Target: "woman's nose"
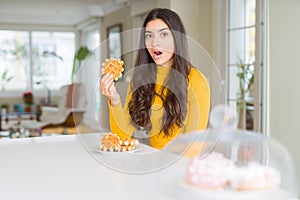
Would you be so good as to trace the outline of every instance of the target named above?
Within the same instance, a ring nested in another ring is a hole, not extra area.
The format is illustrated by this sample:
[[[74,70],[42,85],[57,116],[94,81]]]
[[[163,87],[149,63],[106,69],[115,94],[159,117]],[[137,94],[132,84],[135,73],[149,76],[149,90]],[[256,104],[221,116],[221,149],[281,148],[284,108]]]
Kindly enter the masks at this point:
[[[153,47],[159,46],[159,41],[157,37],[155,36],[154,35],[152,43]]]

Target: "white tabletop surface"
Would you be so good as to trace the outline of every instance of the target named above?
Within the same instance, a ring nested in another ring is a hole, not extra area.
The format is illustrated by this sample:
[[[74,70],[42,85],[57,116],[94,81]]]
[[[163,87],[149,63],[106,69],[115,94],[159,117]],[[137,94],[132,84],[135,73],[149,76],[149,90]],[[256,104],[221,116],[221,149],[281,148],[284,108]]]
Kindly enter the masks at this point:
[[[133,174],[134,169],[127,173],[112,169],[102,164],[97,160],[97,156],[113,158],[112,154],[99,155],[102,153],[90,151],[86,148],[85,142],[95,139],[95,134],[88,134],[84,135],[80,135],[59,136],[31,138],[8,140],[0,140],[0,199],[7,200],[28,200],[72,200],[127,199],[160,199],[160,195],[157,194],[157,185],[160,177],[174,165],[160,170],[153,170],[157,172],[145,173],[141,171],[137,174]],[[157,151],[147,146],[143,146],[143,150],[139,151],[140,155]],[[123,155],[117,155],[124,158],[129,155],[122,154]],[[131,169],[131,165],[125,170]]]
[[[230,200],[234,199],[231,194],[224,193],[216,190],[216,192],[196,190],[184,183],[183,177],[188,160],[160,151],[144,145],[140,145],[141,150],[134,153],[101,153],[97,152],[98,141],[101,134],[84,134],[80,135],[57,136],[17,139],[0,139],[0,200],[96,200],[103,199],[112,200],[116,199],[120,200],[135,200],[178,199],[182,200],[189,199],[204,199],[210,200],[215,199]],[[258,199],[258,193],[254,192],[240,196],[242,200]],[[280,196],[281,192],[279,191],[278,195],[271,195],[272,198],[265,197],[260,199],[283,200]],[[216,199],[211,197],[216,195]]]

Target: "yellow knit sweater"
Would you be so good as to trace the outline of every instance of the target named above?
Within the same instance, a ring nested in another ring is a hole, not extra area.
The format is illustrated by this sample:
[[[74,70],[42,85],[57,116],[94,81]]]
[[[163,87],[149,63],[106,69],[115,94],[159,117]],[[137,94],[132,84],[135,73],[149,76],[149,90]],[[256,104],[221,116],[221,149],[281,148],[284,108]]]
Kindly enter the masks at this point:
[[[155,96],[154,98],[154,102],[151,108],[151,114],[150,118],[152,123],[152,130],[148,134],[150,138],[150,145],[155,148],[161,149],[174,138],[179,134],[186,133],[196,130],[200,130],[205,129],[207,125],[210,107],[210,92],[208,84],[206,79],[204,75],[195,68],[192,68],[188,77],[189,82],[188,89],[188,100],[187,113],[186,118],[184,122],[184,127],[180,127],[180,128],[176,126],[172,129],[171,136],[166,137],[163,132],[159,133],[161,129],[162,119],[164,112],[162,101],[159,97]],[[132,136],[133,132],[135,131],[135,127],[131,124],[130,120],[130,116],[128,110],[128,104],[131,97],[131,92],[129,87],[125,104],[123,109],[121,103],[112,107],[109,103],[110,113],[110,127],[112,132],[117,134],[121,137],[128,137]],[[163,83],[171,68],[157,66],[157,84],[155,90],[159,92],[162,88],[161,86]]]

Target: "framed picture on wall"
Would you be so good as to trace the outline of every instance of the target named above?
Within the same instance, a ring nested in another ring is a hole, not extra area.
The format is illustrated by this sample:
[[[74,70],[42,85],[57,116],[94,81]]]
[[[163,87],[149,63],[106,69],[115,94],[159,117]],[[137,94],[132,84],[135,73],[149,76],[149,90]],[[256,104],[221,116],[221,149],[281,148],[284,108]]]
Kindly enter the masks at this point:
[[[111,26],[107,28],[108,48],[108,57],[111,58],[117,58],[122,59],[122,47],[121,34],[122,28],[121,24],[118,24]]]

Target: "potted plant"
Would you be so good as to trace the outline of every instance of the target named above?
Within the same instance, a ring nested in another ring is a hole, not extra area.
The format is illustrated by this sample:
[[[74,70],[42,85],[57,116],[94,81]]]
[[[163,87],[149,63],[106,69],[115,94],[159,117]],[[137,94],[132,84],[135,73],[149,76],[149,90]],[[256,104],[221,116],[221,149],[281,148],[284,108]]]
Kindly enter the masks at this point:
[[[253,97],[253,93],[254,79],[254,63],[250,63],[248,64],[244,63],[241,59],[239,59],[239,63],[237,64],[238,68],[237,76],[239,80],[239,89],[237,93],[237,110],[239,118],[238,128],[244,128],[243,124],[244,124],[246,113],[246,105],[247,99]]]
[[[76,73],[77,73],[82,62],[84,60],[93,54],[92,53],[88,48],[88,47],[85,46],[81,46],[75,53],[73,61],[73,65],[72,69],[71,78],[72,84],[75,80]]]
[[[4,103],[2,104],[1,105],[1,114],[5,114],[9,112],[8,109],[9,108],[8,104]]]
[[[25,112],[31,112],[31,106],[33,105],[34,101],[33,95],[32,92],[28,91],[30,92],[25,92],[23,95],[23,99],[26,106],[25,108]]]

